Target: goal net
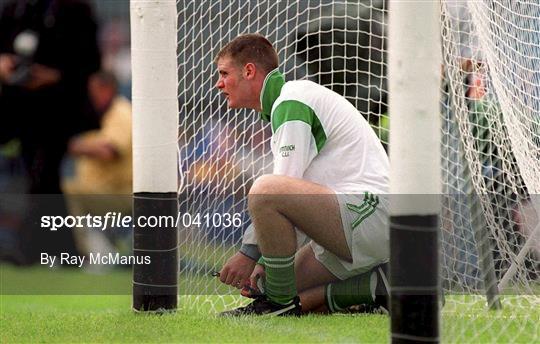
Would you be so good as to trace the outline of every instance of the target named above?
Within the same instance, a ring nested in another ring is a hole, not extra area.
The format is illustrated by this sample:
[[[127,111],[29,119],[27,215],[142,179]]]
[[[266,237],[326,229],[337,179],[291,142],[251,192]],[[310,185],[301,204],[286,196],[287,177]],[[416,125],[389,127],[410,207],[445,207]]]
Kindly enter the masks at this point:
[[[504,336],[505,329],[490,329],[489,320],[475,322],[469,320],[502,305],[502,310],[489,312],[489,319],[508,318],[508,325],[527,331],[534,329],[538,340],[538,313],[529,316],[540,304],[538,279],[540,251],[539,206],[540,170],[540,6],[534,1],[445,1],[441,1],[441,34],[443,53],[441,93],[443,201],[441,215],[441,279],[447,296],[443,314],[443,334],[457,341],[470,340],[471,336],[487,331],[496,339]],[[254,111],[226,109],[226,101],[215,89],[217,74],[213,60],[219,49],[239,34],[257,32],[267,37],[278,51],[281,69],[287,80],[310,79],[345,96],[368,121],[387,149],[390,116],[399,116],[399,108],[389,115],[387,105],[388,90],[387,61],[388,1],[378,0],[354,1],[197,1],[177,0],[178,26],[179,172],[179,210],[183,215],[180,236],[180,290],[184,296],[183,307],[217,311],[236,306],[242,302],[237,291],[221,285],[212,275],[239,247],[242,234],[250,222],[246,209],[246,195],[257,176],[273,171],[270,145],[271,129]]]
[[[309,79],[329,87],[348,98],[373,124],[374,129],[387,141],[387,122],[386,110],[385,49],[385,12],[382,1],[375,1],[368,4],[350,4],[327,1],[316,2],[298,1],[205,1],[201,3],[192,1],[178,1],[178,63],[180,118],[179,139],[181,186],[179,193],[180,205],[179,210],[202,218],[202,224],[182,229],[180,289],[187,294],[201,295],[194,304],[201,304],[201,299],[207,300],[216,309],[234,305],[222,303],[232,299],[223,295],[235,294],[234,290],[220,286],[216,278],[211,278],[211,272],[220,269],[225,260],[237,251],[243,232],[250,222],[246,210],[246,195],[257,176],[272,172],[272,160],[269,141],[272,129],[253,111],[228,111],[223,97],[213,88],[218,78],[213,60],[220,48],[239,34],[257,31],[267,37],[277,49],[281,68],[287,80],[298,79]],[[213,223],[214,219],[223,222],[225,215],[239,214],[241,226],[228,226],[224,223]]]
[[[535,1],[443,1],[441,7],[441,28],[443,51],[443,99],[441,103],[443,123],[442,153],[444,198],[441,220],[442,286],[450,296],[443,312],[443,328],[452,334],[452,339],[457,341],[474,340],[475,336],[486,335],[503,342],[512,342],[514,338],[505,336],[509,328],[535,332],[538,341],[538,313],[530,314],[540,306],[539,270],[540,252],[539,203],[540,181],[540,38],[540,4]],[[508,319],[502,327],[489,326],[489,321],[482,320],[486,307],[498,311],[489,313],[490,318]],[[475,310],[464,315],[463,309]]]

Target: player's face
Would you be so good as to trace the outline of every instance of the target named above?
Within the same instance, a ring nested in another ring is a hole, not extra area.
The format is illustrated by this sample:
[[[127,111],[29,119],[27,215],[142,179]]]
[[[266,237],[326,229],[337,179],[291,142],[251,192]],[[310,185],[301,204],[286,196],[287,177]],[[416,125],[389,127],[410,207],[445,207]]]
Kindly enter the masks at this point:
[[[219,78],[215,86],[223,93],[227,99],[228,107],[231,108],[249,108],[251,103],[253,103],[250,97],[251,93],[248,81],[244,77],[242,68],[233,62],[231,58],[223,57],[218,60],[217,65],[219,76]]]

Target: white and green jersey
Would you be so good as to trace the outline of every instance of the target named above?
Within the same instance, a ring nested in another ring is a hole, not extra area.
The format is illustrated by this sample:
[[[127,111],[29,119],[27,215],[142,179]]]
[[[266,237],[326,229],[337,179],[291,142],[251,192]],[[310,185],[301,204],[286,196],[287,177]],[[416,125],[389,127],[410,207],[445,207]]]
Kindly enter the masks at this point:
[[[389,166],[388,158],[379,140],[367,122],[354,106],[343,97],[332,91],[311,81],[292,81],[285,83],[283,76],[275,70],[266,76],[261,94],[262,114],[263,119],[270,119],[272,127],[272,150],[274,158],[274,174],[290,176],[307,180],[329,187],[337,193],[362,193],[366,191],[377,194],[388,192]]]
[[[367,192],[377,194],[384,194],[388,192],[389,185],[389,160],[379,140],[367,122],[354,106],[343,97],[336,93],[311,81],[291,81],[286,83],[282,75],[276,69],[267,75],[261,92],[262,118],[272,124],[272,150],[274,158],[274,174],[299,178],[327,186],[339,194],[363,194]],[[252,226],[244,232],[242,252],[251,257],[258,257],[253,253],[253,245],[257,244]],[[298,248],[304,243],[306,238],[303,233],[297,232]]]

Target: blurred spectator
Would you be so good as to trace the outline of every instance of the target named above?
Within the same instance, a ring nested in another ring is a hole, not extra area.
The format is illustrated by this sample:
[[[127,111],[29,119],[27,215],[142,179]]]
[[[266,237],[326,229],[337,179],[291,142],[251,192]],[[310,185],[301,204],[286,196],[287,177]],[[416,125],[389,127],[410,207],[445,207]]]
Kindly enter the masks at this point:
[[[118,92],[129,99],[131,98],[131,54],[128,27],[125,23],[118,19],[107,22],[102,28],[99,36],[99,40],[102,53],[102,68],[114,74],[118,81]]]
[[[88,85],[88,89],[91,103],[101,118],[101,129],[89,131],[72,139],[69,144],[69,153],[75,157],[75,175],[62,183],[63,190],[68,196],[68,204],[72,215],[104,215],[108,212],[113,212],[131,215],[132,173],[131,116],[131,104],[125,97],[118,95],[118,82],[112,73],[102,71],[91,76]],[[101,230],[95,231],[82,230],[77,232],[77,240],[79,248],[85,253],[100,251],[105,254],[114,250],[101,234]],[[106,234],[117,234],[110,232],[127,231],[124,229],[111,229]]]
[[[9,0],[0,7],[0,113],[2,124],[0,128],[0,144],[19,137],[22,157],[29,180],[29,193],[34,194],[56,194],[53,200],[37,201],[44,197],[31,197],[25,226],[21,230],[20,246],[26,263],[37,262],[40,252],[55,254],[62,252],[76,253],[71,231],[63,229],[53,233],[39,228],[39,220],[42,215],[66,215],[64,200],[61,195],[59,169],[70,136],[98,125],[97,121],[89,114],[86,87],[88,76],[99,68],[100,58],[96,35],[97,28],[89,6],[84,0]]]
[[[111,73],[102,71],[95,74],[89,79],[88,88],[91,103],[100,117],[101,128],[84,133],[73,138],[69,144],[69,153],[77,157],[75,174],[74,178],[63,183],[64,191],[68,193],[89,194],[132,194],[132,176],[131,127],[131,104],[126,98],[118,94],[118,86],[116,78]]]

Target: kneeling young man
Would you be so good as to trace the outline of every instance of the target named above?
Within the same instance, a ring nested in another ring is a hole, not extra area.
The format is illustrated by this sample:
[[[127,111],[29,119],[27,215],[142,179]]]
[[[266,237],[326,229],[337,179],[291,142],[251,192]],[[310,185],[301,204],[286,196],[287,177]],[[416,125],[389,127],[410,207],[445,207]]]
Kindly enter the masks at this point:
[[[278,69],[277,53],[267,39],[257,34],[246,34],[236,38],[225,46],[216,57],[219,76],[216,86],[226,97],[229,108],[248,108],[260,112],[262,120],[271,122],[272,130],[273,174],[260,177],[255,181],[248,195],[248,209],[253,223],[244,235],[241,250],[230,258],[220,272],[220,280],[229,285],[240,287],[249,283],[256,263],[261,257],[265,267],[265,295],[246,307],[235,310],[227,314],[270,314],[279,315],[300,314],[302,309],[299,294],[303,297],[304,311],[311,310],[324,293],[325,287],[374,270],[379,265],[388,261],[389,249],[387,222],[387,201],[380,195],[388,193],[389,162],[383,147],[365,119],[343,96],[308,80],[286,82]],[[367,285],[382,285],[384,276],[376,272]],[[330,293],[332,288],[325,288]]]

